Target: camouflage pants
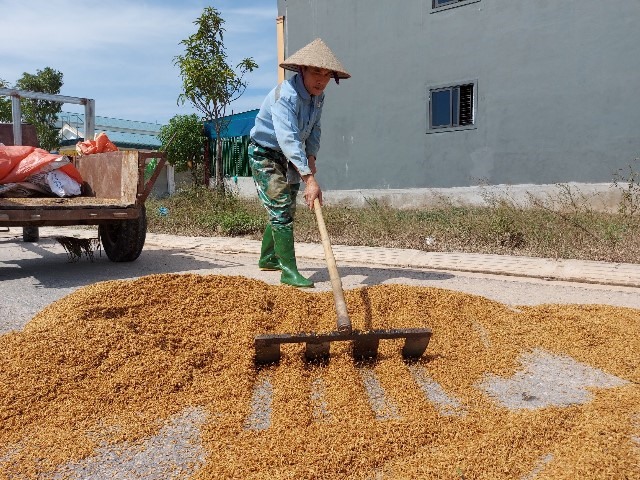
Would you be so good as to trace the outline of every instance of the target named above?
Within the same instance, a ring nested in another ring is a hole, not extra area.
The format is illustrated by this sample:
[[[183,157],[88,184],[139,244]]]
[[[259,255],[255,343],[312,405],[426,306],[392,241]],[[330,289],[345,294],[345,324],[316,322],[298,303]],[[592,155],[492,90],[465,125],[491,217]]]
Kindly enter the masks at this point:
[[[276,229],[287,228],[292,228],[296,207],[296,200],[300,187],[299,183],[291,184],[287,183],[287,161],[285,156],[279,153],[250,143],[249,150],[249,162],[259,198],[267,211],[272,228]]]

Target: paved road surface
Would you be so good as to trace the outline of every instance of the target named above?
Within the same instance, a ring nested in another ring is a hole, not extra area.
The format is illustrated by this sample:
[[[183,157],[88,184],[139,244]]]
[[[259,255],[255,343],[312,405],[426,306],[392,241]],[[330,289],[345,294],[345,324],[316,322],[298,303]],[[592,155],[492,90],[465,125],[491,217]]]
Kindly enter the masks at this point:
[[[344,289],[387,283],[397,283],[438,287],[484,296],[513,306],[549,303],[598,303],[640,308],[640,265],[620,265],[524,258],[487,255],[429,253],[406,250],[349,247],[333,246]],[[43,307],[81,287],[97,282],[116,279],[131,279],[150,274],[191,272],[200,274],[239,275],[259,279],[272,284],[279,284],[279,274],[275,272],[262,272],[256,266],[260,242],[243,239],[188,237],[149,234],[142,256],[137,261],[129,263],[113,263],[97,251],[93,262],[86,258],[71,262],[62,246],[53,237],[63,235],[90,238],[96,236],[96,230],[50,227],[41,229],[39,243],[23,243],[21,229],[15,228],[0,232],[0,334],[20,329]],[[316,291],[331,290],[321,244],[298,244],[299,269],[316,283]]]

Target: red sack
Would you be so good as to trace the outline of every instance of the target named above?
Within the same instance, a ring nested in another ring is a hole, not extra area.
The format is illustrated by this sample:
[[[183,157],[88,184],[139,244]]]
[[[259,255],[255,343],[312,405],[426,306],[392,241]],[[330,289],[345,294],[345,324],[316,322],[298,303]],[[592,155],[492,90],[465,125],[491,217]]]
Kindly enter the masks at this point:
[[[76,146],[76,151],[82,155],[87,155],[91,154],[118,151],[116,145],[111,142],[106,134],[107,133],[102,132],[97,136],[95,140],[89,140],[82,142],[78,142]]]
[[[10,183],[3,181],[4,177],[8,175],[16,166],[24,158],[34,151],[36,147],[26,146],[13,146],[9,147],[5,146],[0,146],[0,183]]]
[[[13,183],[25,181],[30,176],[36,173],[54,161],[60,159],[62,156],[58,154],[52,154],[42,149],[28,146],[1,146],[0,152],[0,183]]]
[[[0,146],[0,184],[23,182],[30,176],[37,173],[48,165],[62,157],[61,155],[49,153],[42,149],[30,146]],[[80,184],[83,182],[80,174],[73,164],[69,163],[60,167],[60,170],[68,175]]]

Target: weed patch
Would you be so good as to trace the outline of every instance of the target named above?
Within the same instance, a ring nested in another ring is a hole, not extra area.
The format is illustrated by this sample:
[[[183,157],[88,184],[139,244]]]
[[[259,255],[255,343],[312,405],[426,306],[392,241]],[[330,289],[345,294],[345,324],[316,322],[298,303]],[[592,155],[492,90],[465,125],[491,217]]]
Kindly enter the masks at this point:
[[[629,173],[621,174],[612,187],[623,191],[622,200],[616,212],[601,212],[591,207],[588,198],[575,187],[559,184],[557,195],[543,199],[530,197],[523,205],[506,196],[486,195],[482,206],[460,206],[444,199],[431,208],[399,210],[383,204],[375,199],[368,199],[365,207],[330,205],[324,207],[325,221],[333,244],[373,246],[435,251],[500,254],[631,263],[640,263],[640,177],[632,167]],[[260,239],[268,217],[257,199],[239,197],[198,187],[181,191],[168,198],[147,200],[147,212],[150,232],[190,236],[242,236],[256,240]],[[314,213],[303,205],[298,205],[295,226],[296,241],[320,243],[320,239]]]

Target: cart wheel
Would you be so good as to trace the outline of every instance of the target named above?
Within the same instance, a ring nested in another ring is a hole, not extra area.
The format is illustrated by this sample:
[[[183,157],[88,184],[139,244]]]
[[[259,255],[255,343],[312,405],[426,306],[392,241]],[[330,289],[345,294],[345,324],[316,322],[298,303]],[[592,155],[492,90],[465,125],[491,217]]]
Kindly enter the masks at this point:
[[[127,262],[136,260],[141,253],[146,239],[146,234],[147,224],[145,207],[143,206],[140,211],[140,215],[137,219],[129,220],[106,224],[99,225],[98,231],[101,242],[107,257],[114,262]]]
[[[26,242],[38,242],[39,238],[39,228],[36,226],[25,226],[27,227],[23,227],[23,241]]]

